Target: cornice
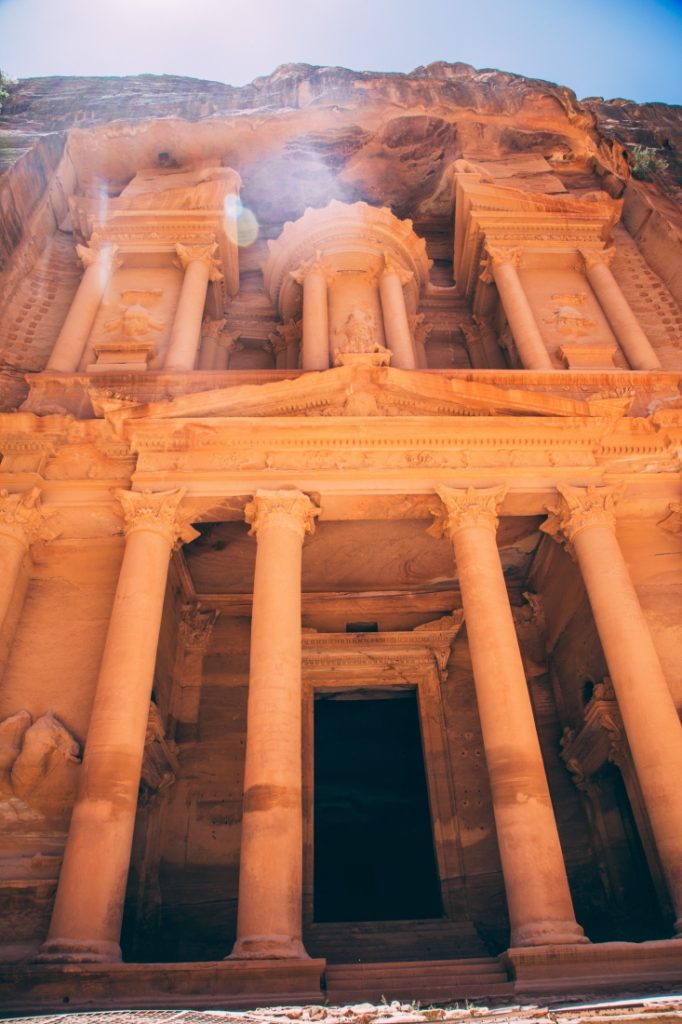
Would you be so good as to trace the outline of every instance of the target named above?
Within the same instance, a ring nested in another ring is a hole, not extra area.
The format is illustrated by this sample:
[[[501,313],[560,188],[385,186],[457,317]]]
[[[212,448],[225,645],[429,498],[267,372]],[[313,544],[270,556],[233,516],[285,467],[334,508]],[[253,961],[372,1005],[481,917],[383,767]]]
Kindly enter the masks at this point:
[[[383,681],[392,676],[397,683],[415,683],[423,672],[436,670],[441,683],[445,681],[452,644],[463,624],[463,611],[457,610],[450,615],[406,632],[357,633],[319,633],[314,630],[304,630],[302,634],[302,664],[304,677],[310,677],[321,673],[328,678],[331,671],[338,669],[338,682],[345,686],[349,682],[356,682],[367,674],[375,675],[379,665]]]

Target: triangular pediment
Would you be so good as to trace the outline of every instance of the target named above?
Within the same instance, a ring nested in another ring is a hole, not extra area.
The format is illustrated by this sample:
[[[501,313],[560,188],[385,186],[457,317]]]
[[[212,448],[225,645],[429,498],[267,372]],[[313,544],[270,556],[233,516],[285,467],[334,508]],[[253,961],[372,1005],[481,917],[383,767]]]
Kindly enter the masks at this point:
[[[630,397],[580,400],[557,395],[415,371],[405,371],[383,366],[354,365],[307,373],[293,379],[254,385],[238,385],[189,394],[147,404],[113,399],[95,389],[89,393],[96,413],[115,423],[144,418],[164,419],[218,417],[311,417],[488,416],[492,415],[582,417],[623,415],[629,406]]]

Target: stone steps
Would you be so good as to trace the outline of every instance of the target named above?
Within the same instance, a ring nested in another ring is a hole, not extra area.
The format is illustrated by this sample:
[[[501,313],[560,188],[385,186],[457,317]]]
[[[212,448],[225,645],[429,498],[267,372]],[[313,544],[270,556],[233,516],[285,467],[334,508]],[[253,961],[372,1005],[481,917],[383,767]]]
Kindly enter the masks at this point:
[[[483,957],[461,960],[414,961],[400,963],[344,964],[328,965],[325,976],[328,1002],[335,1004],[350,1004],[367,1001],[372,1002],[398,1000],[424,1003],[435,1002],[448,1002],[460,999],[502,999],[513,996],[514,988],[497,958]]]
[[[444,919],[420,920],[377,922],[346,922],[313,924],[306,932],[304,941],[310,955],[323,957],[330,963],[385,963],[389,961],[405,962],[440,961],[486,957],[488,952],[471,922],[454,922]]]

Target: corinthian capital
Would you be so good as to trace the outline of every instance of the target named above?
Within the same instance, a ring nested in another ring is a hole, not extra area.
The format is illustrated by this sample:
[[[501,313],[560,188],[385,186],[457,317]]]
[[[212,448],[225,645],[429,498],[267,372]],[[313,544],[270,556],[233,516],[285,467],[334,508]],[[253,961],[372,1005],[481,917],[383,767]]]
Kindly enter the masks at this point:
[[[587,273],[595,267],[602,265],[609,267],[615,255],[615,250],[613,246],[605,249],[580,249],[579,253],[582,263],[583,272]]]
[[[196,650],[205,651],[207,647],[216,621],[220,613],[216,610],[201,610],[198,604],[191,603],[182,606],[179,627],[180,638],[185,648]]]
[[[574,538],[579,531],[588,527],[601,526],[615,531],[615,504],[620,494],[620,489],[613,487],[597,487],[592,485],[582,488],[559,482],[557,487],[562,499],[558,505],[548,507],[549,517],[539,528],[559,543],[567,542],[570,551]]]
[[[220,261],[215,256],[218,246],[217,241],[206,245],[186,245],[176,242],[175,247],[177,258],[176,263],[185,271],[191,262],[201,262],[207,264],[209,271],[209,280],[214,282],[223,280]]]
[[[401,285],[408,283],[414,276],[412,271],[403,267],[389,254],[385,252],[383,254],[384,265],[381,271],[381,276],[386,276],[393,275],[399,278]]]
[[[107,272],[122,265],[122,261],[118,255],[119,250],[116,245],[105,243],[98,243],[100,244],[87,246],[79,244],[76,247],[77,255],[85,269],[95,265],[102,267]]]
[[[200,534],[192,527],[188,518],[178,512],[178,507],[186,492],[185,488],[163,492],[117,490],[116,495],[121,505],[124,522],[124,530],[126,537],[135,531],[150,531],[159,533],[168,541],[169,547],[174,548],[193,541]]]
[[[482,489],[469,488],[462,490],[445,487],[439,487],[436,491],[442,502],[441,508],[432,510],[436,521],[427,531],[433,536],[440,537],[446,534],[452,539],[460,530],[472,527],[483,527],[495,532],[498,525],[498,510],[508,490],[503,485],[490,488]]]
[[[40,503],[40,489],[36,487],[26,492],[10,494],[7,490],[0,490],[0,535],[8,536],[26,547],[39,540],[52,540],[58,532],[50,526],[49,520],[57,510],[46,510]]]
[[[303,260],[294,270],[290,271],[290,276],[298,283],[302,285],[309,274],[314,273],[324,276],[327,286],[330,286],[336,275],[335,269],[328,264],[324,258],[322,252],[318,250],[313,258],[307,260]]]
[[[520,247],[496,246],[486,245],[485,256],[481,262],[481,271],[480,278],[483,283],[490,284],[494,279],[493,272],[498,266],[507,265],[517,268],[521,265],[524,250]]]
[[[320,510],[305,493],[294,490],[283,490],[273,491],[259,490],[245,508],[245,521],[251,525],[250,535],[256,534],[262,529],[271,527],[286,528],[299,533],[302,540],[306,534],[312,534],[314,530],[314,518],[320,514]]]

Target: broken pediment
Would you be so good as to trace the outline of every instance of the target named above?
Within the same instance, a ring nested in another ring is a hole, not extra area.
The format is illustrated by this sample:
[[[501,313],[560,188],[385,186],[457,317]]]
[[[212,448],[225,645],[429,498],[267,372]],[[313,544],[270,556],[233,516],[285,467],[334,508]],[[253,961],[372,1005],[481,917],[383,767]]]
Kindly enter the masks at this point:
[[[521,265],[529,268],[553,266],[565,269],[579,265],[579,250],[586,247],[602,251],[610,242],[613,231],[621,216],[622,201],[613,199],[604,192],[597,191],[581,197],[526,192],[494,181],[483,167],[461,160],[454,164],[455,198],[454,270],[460,293],[470,298],[475,294],[481,278],[481,261],[490,248],[511,247],[521,252]]]
[[[387,367],[355,364],[303,375],[294,379],[254,385],[240,385],[178,396],[172,399],[144,404],[112,398],[105,392],[92,388],[89,392],[95,414],[118,426],[129,420],[145,418],[164,419],[204,417],[289,417],[312,416],[364,417],[423,416],[485,416],[499,415],[581,417],[619,417],[626,414],[632,402],[631,396],[582,400],[480,382],[449,378]]]

